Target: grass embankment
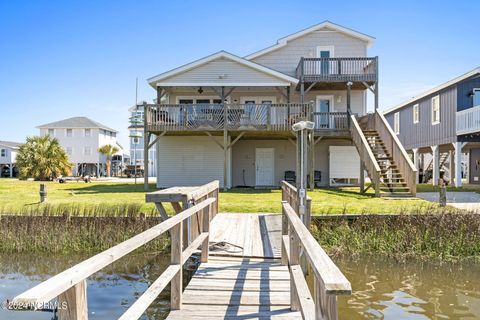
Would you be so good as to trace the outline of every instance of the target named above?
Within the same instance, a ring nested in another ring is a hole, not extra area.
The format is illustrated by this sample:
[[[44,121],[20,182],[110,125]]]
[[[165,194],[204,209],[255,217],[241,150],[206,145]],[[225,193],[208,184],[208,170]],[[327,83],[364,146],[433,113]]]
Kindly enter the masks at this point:
[[[473,257],[480,259],[480,215],[476,214],[441,213],[436,215],[428,214],[418,215],[380,216],[363,216],[351,221],[344,219],[332,219],[326,220],[318,219],[312,229],[313,235],[330,254],[377,254],[403,258],[413,257],[418,258],[439,258],[443,260],[448,260]]]
[[[97,252],[105,250],[161,222],[158,218],[106,217],[73,217],[51,216],[30,216],[26,218],[22,216],[2,216],[0,220],[0,253],[55,253],[64,254]],[[138,249],[140,251],[163,251],[170,244],[165,234]]]
[[[56,212],[62,214],[68,211],[76,210],[77,213],[69,212],[73,215],[91,215],[95,212],[103,211],[109,215],[117,214],[121,216],[127,206],[136,206],[139,212],[148,215],[157,214],[154,205],[145,203],[145,193],[143,189],[143,184],[104,182],[82,183],[72,182],[64,184],[53,182],[47,182],[48,197],[47,204],[39,204],[39,182],[33,181],[22,181],[7,179],[0,179],[0,214],[52,214]],[[372,193],[360,195],[357,188],[350,188],[326,189],[317,189],[309,194],[313,201],[312,214],[338,214],[385,213],[416,212],[419,208],[431,210],[438,207],[426,201],[418,199],[404,199],[394,200],[374,198]],[[220,194],[220,212],[280,212],[281,190],[274,190],[234,189]],[[171,206],[165,206],[168,212],[173,213]],[[156,190],[152,184],[150,190]]]

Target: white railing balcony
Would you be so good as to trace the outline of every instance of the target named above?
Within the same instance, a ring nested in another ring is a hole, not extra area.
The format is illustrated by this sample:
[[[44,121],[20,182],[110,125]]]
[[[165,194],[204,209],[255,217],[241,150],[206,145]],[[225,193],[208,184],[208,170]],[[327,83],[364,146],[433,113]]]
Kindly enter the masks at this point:
[[[456,112],[456,135],[460,135],[472,133],[480,131],[480,105],[475,106],[475,107]]]

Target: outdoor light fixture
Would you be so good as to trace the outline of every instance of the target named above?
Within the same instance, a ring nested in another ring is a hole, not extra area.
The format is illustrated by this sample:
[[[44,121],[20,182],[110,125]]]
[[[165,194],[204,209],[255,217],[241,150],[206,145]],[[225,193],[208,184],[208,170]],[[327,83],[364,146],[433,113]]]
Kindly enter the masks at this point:
[[[303,130],[313,130],[315,126],[315,123],[311,121],[301,121],[294,124],[293,123],[292,129],[296,132]]]
[[[203,87],[199,87],[198,91],[196,91],[200,94],[201,94],[205,91],[201,88]]]
[[[299,211],[300,217],[305,224],[306,222],[305,218],[306,206],[306,180],[307,176],[306,172],[307,168],[307,132],[312,131],[315,127],[315,123],[311,121],[301,121],[294,124],[292,128],[297,134],[297,154],[298,152],[297,161],[300,163],[297,163],[297,170],[301,173],[296,175],[301,179],[297,179],[298,199],[299,207]]]

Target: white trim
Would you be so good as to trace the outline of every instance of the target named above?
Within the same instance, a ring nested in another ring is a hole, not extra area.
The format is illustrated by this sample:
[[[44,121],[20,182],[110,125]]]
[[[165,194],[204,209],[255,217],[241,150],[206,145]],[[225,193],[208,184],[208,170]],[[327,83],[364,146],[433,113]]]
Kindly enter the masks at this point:
[[[148,83],[154,88],[159,85],[158,82],[162,80],[198,67],[214,60],[221,58],[225,58],[256,70],[286,81],[288,84],[292,83],[297,84],[299,80],[295,78],[269,68],[263,66],[232,54],[225,51],[221,51],[208,56],[158,75],[147,79]],[[232,84],[220,83],[220,86],[241,86],[243,85],[238,83]],[[174,86],[190,86],[189,83],[178,84],[172,85]],[[162,86],[173,86],[169,83],[162,83]],[[217,85],[213,83],[208,83],[208,85]],[[194,86],[200,85],[199,83],[195,83]],[[279,85],[277,84],[267,84],[272,85]]]
[[[186,95],[184,96],[176,96],[176,104],[179,104],[179,100],[187,100],[189,99],[194,100],[203,99],[216,100],[220,100],[222,99],[218,96],[213,96],[215,95],[210,96],[194,95]],[[230,97],[227,97],[227,104],[229,101]],[[193,103],[196,104],[196,101]]]
[[[328,51],[330,52],[330,56],[331,58],[335,56],[335,47],[333,45],[330,45],[326,46],[317,46],[316,49],[316,57],[319,58],[320,56],[320,51]]]
[[[420,117],[419,103],[415,104],[414,104],[412,108],[413,118],[413,123],[415,124],[419,123]]]
[[[160,83],[156,86],[167,87],[197,87],[201,86],[206,87],[219,87],[223,86],[228,87],[236,87],[234,86],[243,87],[263,87],[286,86],[290,86],[291,83],[287,82],[281,82],[259,83],[255,82],[249,83],[238,82],[238,83],[233,82],[225,83],[221,83],[213,82],[215,83],[205,82],[201,83],[191,82],[184,83],[174,82],[168,82],[164,83]],[[298,78],[297,81],[298,83]]]
[[[370,47],[374,43],[375,38],[367,35],[345,27],[333,23],[329,21],[325,21],[321,23],[300,31],[279,39],[276,44],[246,56],[244,58],[249,60],[256,58],[270,52],[286,46],[288,41],[301,37],[312,32],[318,31],[321,29],[327,28],[332,29],[337,32],[340,32],[367,42],[367,47]]]
[[[394,133],[398,135],[399,133],[400,135],[400,112],[396,112],[395,114],[394,112]]]
[[[446,82],[423,93],[404,102],[388,109],[383,112],[384,115],[388,114],[396,110],[404,107],[410,104],[428,96],[457,83],[477,74],[480,74],[480,67],[472,70],[460,76]]]
[[[432,125],[435,125],[440,123],[441,121],[441,110],[440,99],[440,95],[437,95],[432,97],[430,102],[431,106],[431,121]],[[434,117],[434,100],[438,100],[438,112],[437,110],[438,115],[438,119],[437,121]]]

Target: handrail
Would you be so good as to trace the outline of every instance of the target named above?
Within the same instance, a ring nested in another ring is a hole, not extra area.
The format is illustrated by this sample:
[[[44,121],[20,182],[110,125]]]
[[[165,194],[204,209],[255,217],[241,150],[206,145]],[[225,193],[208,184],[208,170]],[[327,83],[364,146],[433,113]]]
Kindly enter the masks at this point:
[[[411,159],[391,127],[381,112],[376,109],[375,116],[375,128],[383,142],[385,143],[385,147],[391,154],[398,168],[404,177],[405,181],[413,196],[416,196],[416,183],[417,170]]]
[[[371,180],[375,187],[376,196],[380,196],[380,180],[381,170],[379,165],[358,123],[355,115],[351,115],[351,124],[350,128],[352,139],[362,160]]]
[[[305,80],[312,79],[312,80],[327,79],[334,81],[348,80],[357,81],[376,81],[377,77],[378,59],[377,57],[328,57],[306,58],[302,57],[297,66],[295,73],[297,78]]]
[[[459,111],[456,112],[456,134],[458,135],[472,133],[480,131],[480,105],[478,105],[470,108]]]
[[[153,284],[126,312],[120,319],[132,319],[140,317],[162,290],[171,282],[172,309],[180,308],[182,291],[182,263],[191,256],[200,245],[202,248],[201,261],[208,261],[209,226],[212,214],[215,210],[217,198],[210,197],[191,207],[119,244],[104,251],[60,273],[15,297],[11,304],[15,310],[36,310],[58,296],[60,300],[68,301],[68,314],[62,315],[62,310],[59,309],[60,315],[59,319],[86,319],[82,314],[86,314],[86,292],[85,279],[112,263],[151,241],[169,230],[171,235],[171,255],[172,263]],[[198,236],[186,249],[182,251],[183,227],[183,221],[198,213],[202,218],[202,231]]]
[[[292,310],[300,310],[304,319],[337,319],[337,295],[349,295],[352,291],[350,283],[318,243],[300,219],[295,211],[287,201],[282,201],[282,263],[288,265],[291,278],[291,306]],[[315,287],[313,300],[307,284],[300,265],[300,253],[302,249],[314,274],[314,283]],[[313,307],[311,301],[313,301],[314,305]]]

